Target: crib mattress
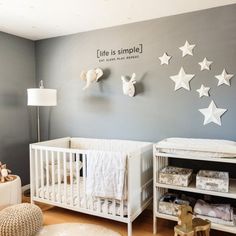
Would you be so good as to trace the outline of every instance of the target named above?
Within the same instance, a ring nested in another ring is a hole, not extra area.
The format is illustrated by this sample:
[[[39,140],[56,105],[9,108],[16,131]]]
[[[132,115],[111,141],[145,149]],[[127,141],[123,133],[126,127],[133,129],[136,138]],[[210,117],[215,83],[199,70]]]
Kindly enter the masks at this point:
[[[226,157],[232,158],[236,157],[236,142],[226,140],[206,139],[198,139],[178,138],[170,138],[162,140],[156,146],[159,152],[172,153],[172,154],[189,156],[194,157],[200,157],[205,158],[203,157],[228,158]]]
[[[78,185],[74,183],[72,187],[70,184],[66,184],[62,183],[60,185],[60,192],[59,189],[59,184],[55,184],[54,187],[50,185],[48,187],[46,186],[39,188],[39,197],[48,200],[52,201],[53,200],[61,203],[70,205],[72,200],[73,207],[74,206],[79,206],[79,207],[91,210],[96,211],[99,209],[99,205],[100,203],[100,208],[103,213],[113,214],[114,208],[112,200],[110,200],[102,198],[98,198],[86,197],[85,192],[84,185],[80,183],[80,187],[79,196],[77,191]],[[127,216],[127,202],[123,207],[123,215],[122,212],[120,201],[116,200],[115,207],[115,214],[119,216]],[[71,194],[71,186],[73,190]],[[55,196],[53,197],[53,191]],[[65,188],[66,190],[66,195],[65,192]]]

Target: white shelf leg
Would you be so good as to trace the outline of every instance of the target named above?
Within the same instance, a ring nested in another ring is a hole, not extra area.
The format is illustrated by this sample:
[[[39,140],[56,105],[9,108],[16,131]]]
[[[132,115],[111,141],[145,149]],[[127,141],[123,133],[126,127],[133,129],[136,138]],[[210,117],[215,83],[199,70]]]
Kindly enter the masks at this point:
[[[157,219],[155,215],[155,213],[153,213],[153,234],[156,234],[157,232]]]

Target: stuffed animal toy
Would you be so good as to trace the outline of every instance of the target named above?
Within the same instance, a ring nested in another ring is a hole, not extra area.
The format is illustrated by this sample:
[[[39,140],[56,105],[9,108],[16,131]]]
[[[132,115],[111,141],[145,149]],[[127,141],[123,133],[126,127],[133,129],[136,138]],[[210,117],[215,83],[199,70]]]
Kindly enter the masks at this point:
[[[7,181],[12,181],[14,179],[13,176],[8,175],[11,173],[11,172],[12,171],[6,168],[6,164],[2,164],[0,161],[0,182],[3,183]]]

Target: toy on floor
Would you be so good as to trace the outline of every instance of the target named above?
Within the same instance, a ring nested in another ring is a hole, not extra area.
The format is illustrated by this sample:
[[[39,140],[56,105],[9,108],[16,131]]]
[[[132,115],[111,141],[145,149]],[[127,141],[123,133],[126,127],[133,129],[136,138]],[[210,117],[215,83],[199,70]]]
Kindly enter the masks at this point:
[[[12,171],[6,168],[6,164],[2,164],[0,161],[0,182],[3,183],[7,181],[11,181],[15,178],[14,177],[9,175],[11,172]]]
[[[211,225],[209,221],[201,219],[202,218],[195,218],[193,219],[192,207],[190,206],[184,205],[180,205],[178,208],[178,214],[177,212],[178,220],[178,224],[174,229],[175,235],[173,236],[197,236],[199,232],[201,235],[208,236],[210,235],[210,225]]]

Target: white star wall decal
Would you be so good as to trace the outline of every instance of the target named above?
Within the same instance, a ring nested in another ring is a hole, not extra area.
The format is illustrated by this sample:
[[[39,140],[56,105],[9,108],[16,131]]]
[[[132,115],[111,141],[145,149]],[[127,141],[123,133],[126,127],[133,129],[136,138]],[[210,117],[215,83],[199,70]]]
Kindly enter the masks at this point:
[[[228,109],[217,108],[213,100],[212,100],[208,108],[200,109],[199,110],[204,116],[204,125],[205,125],[212,122],[218,124],[220,127],[221,125],[221,117],[227,110]]]
[[[197,63],[201,66],[201,71],[206,70],[210,70],[210,67],[213,62],[212,61],[208,61],[206,57],[205,57],[202,62]]]
[[[164,53],[163,56],[159,57],[160,62],[161,60],[161,65],[165,65],[164,64],[168,65],[169,63],[170,58],[171,60],[171,56],[170,56],[166,53]]]
[[[210,87],[206,87],[202,84],[200,88],[196,90],[199,94],[199,96],[200,98],[204,96],[209,97],[209,93]]]
[[[187,90],[191,90],[190,89],[189,83],[191,79],[196,75],[192,74],[186,74],[182,66],[178,74],[173,76],[170,76],[171,80],[175,82],[175,91],[181,88],[183,88]]]
[[[184,56],[189,55],[193,56],[193,50],[196,45],[194,44],[190,45],[188,41],[186,41],[184,46],[178,48],[182,51],[182,57],[186,57]]]
[[[223,74],[217,75],[214,77],[218,79],[218,86],[223,85],[221,84],[225,84],[229,86],[230,86],[230,79],[235,75],[233,74],[227,74],[226,70],[224,69],[222,73]]]

